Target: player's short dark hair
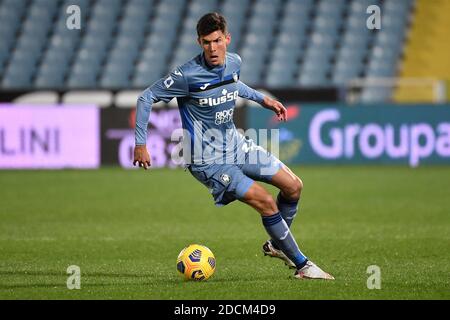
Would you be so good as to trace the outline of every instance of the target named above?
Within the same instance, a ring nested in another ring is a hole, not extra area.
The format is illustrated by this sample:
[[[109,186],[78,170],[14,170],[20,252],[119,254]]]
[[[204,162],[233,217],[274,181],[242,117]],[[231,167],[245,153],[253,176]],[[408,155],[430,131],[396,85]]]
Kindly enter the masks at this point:
[[[227,23],[225,17],[216,12],[211,12],[213,13],[208,13],[201,17],[198,22],[196,27],[197,31],[198,37],[205,36],[215,31],[221,30],[225,35],[227,32]]]

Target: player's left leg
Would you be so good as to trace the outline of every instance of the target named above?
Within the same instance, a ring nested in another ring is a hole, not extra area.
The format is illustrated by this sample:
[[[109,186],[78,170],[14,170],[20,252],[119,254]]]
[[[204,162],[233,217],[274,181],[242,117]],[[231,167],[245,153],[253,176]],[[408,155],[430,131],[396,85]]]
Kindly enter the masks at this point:
[[[282,164],[278,171],[271,177],[269,183],[277,187],[280,191],[277,196],[277,204],[279,208],[282,213],[284,219],[288,225],[290,227],[297,213],[301,194],[303,188],[303,184],[302,180],[291,171],[286,165]]]
[[[298,204],[303,186],[302,181],[286,166],[277,158],[260,147],[252,147],[246,158],[246,162],[242,167],[243,172],[248,176],[257,181],[265,182],[273,185],[280,189],[276,203],[285,224],[289,231],[293,220],[297,212]],[[307,278],[334,279],[332,276],[322,270],[309,260],[306,261],[306,265],[299,269],[289,254],[285,254],[285,248],[281,247],[279,241],[274,241],[273,236],[272,239],[266,242],[263,246],[264,253],[274,257],[282,258],[289,266],[297,269],[294,277],[301,278]],[[285,259],[287,255],[290,259]]]
[[[303,186],[302,182],[291,170],[272,154],[260,147],[255,147],[250,150],[247,158],[247,162],[243,166],[243,172],[254,180],[271,184],[277,187],[280,191],[277,196],[276,203],[281,215],[286,222],[289,229],[297,213],[299,200]],[[279,249],[275,242],[268,240],[263,246],[263,250],[266,255],[274,256],[278,256]],[[294,267],[293,263],[288,263],[289,267]]]
[[[274,243],[276,243],[278,248],[281,248],[277,257],[283,259],[288,264],[299,270],[306,266],[308,261],[307,257],[301,252],[285,220],[283,219],[271,194],[255,181],[246,192],[239,200],[247,204],[260,213],[264,227]]]
[[[282,164],[278,170],[267,182],[275,186],[280,190],[277,196],[276,203],[282,216],[289,228],[291,228],[291,225],[297,213],[301,193],[303,186],[301,179],[294,174],[288,167]],[[274,240],[269,238],[263,245],[263,250],[264,254],[274,257],[279,257],[284,260],[279,248]],[[296,266],[292,263],[287,262],[286,264],[292,268]]]

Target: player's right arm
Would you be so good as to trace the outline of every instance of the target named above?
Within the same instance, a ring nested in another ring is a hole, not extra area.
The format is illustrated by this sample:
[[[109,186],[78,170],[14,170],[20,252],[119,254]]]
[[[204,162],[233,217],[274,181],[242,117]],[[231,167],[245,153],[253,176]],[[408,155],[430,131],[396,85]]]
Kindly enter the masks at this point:
[[[133,165],[137,164],[145,169],[147,169],[151,164],[150,155],[146,147],[148,122],[153,104],[160,101],[168,102],[175,97],[182,97],[188,95],[188,85],[184,74],[181,68],[178,68],[166,77],[159,80],[142,92],[137,101],[136,111],[135,134],[135,144]]]

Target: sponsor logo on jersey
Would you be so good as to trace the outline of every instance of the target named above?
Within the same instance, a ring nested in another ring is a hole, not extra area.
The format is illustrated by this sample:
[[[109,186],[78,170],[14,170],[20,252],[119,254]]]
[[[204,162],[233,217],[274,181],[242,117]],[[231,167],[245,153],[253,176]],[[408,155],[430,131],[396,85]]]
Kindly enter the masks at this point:
[[[203,98],[199,99],[199,102],[200,106],[206,106],[204,105],[211,106],[216,106],[227,102],[234,101],[238,98],[238,91],[229,92],[225,89],[222,90],[222,94],[220,97],[214,98]]]
[[[201,90],[205,90],[210,84],[211,83],[205,83],[204,85],[200,87]]]
[[[235,109],[231,108],[226,110],[216,112],[215,117],[215,124],[218,125],[226,123],[232,121],[233,117],[234,110]]]

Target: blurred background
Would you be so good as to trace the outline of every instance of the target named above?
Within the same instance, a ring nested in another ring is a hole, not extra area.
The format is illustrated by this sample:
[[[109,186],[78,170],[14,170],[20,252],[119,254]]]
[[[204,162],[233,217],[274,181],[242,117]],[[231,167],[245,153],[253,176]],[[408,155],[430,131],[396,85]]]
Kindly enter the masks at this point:
[[[448,132],[435,121],[445,119],[446,109],[426,109],[428,105],[445,107],[449,97],[448,86],[450,75],[450,46],[447,40],[450,29],[450,23],[445,15],[450,9],[450,0],[140,0],[0,0],[0,100],[4,107],[38,105],[75,107],[87,105],[97,109],[99,121],[98,163],[126,165],[130,160],[132,145],[131,130],[133,126],[136,100],[142,90],[200,52],[196,39],[196,22],[205,12],[218,11],[227,18],[232,40],[229,51],[239,53],[242,58],[241,80],[291,106],[292,123],[310,103],[328,103],[337,107],[374,105],[380,107],[372,115],[356,107],[358,126],[381,114],[385,117],[379,123],[382,133],[369,131],[364,135],[360,129],[355,134],[368,138],[366,144],[384,151],[368,159],[373,162],[387,160],[410,162],[400,149],[397,157],[384,157],[387,138],[384,124],[392,120],[398,121],[391,140],[402,144],[404,134],[400,132],[402,122],[428,121],[433,131],[433,144],[440,132]],[[176,101],[157,104],[150,126],[155,135],[152,144],[156,165],[175,165],[169,161],[172,145],[167,139],[180,122],[176,109]],[[239,128],[267,128],[271,116],[251,111],[253,105],[239,99],[235,120]],[[21,151],[26,144],[21,136],[27,136],[44,150],[51,149],[45,135],[3,129],[3,149],[8,150],[7,140],[13,139]],[[306,146],[309,132],[300,133],[285,128],[281,138],[288,141],[299,135],[297,143]],[[427,143],[431,138],[428,128],[418,129],[416,145],[428,147]],[[296,162],[308,159],[309,153],[318,154],[313,147],[301,157],[299,145],[290,153],[297,153]],[[443,141],[443,151],[431,158],[441,163],[449,160]],[[353,117],[353,111],[344,110],[340,121]],[[409,111],[393,108],[405,104],[417,106]],[[344,159],[354,157],[348,147]],[[45,143],[35,142],[37,134]],[[17,119],[12,113],[17,111],[9,110],[9,117]],[[325,157],[319,154],[312,163]],[[3,151],[3,159],[11,156]]]

